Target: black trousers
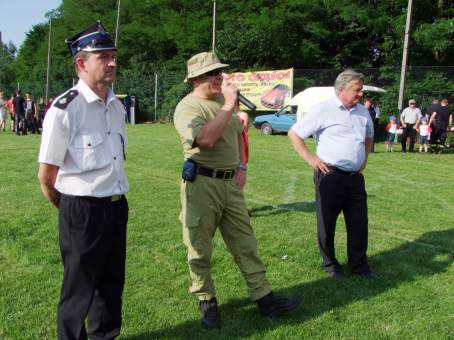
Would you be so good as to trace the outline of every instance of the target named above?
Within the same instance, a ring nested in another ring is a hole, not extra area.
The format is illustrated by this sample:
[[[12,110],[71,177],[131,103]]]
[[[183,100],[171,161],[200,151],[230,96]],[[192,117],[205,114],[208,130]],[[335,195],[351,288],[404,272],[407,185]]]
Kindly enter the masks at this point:
[[[121,315],[122,299],[125,277],[126,239],[126,228],[128,217],[128,203],[124,196],[116,202],[112,202],[108,199],[101,199],[62,195],[59,208],[59,233],[61,254],[64,268],[64,272],[57,318],[58,340],[85,340],[89,336],[91,340],[106,339],[112,339],[119,335],[122,321]],[[85,320],[88,315],[88,326],[85,330]]]
[[[17,135],[23,134],[27,134],[27,129],[26,125],[25,114],[17,114],[16,112],[15,119],[15,123],[14,121],[15,126],[15,130]]]
[[[432,133],[431,142],[433,142],[433,144],[439,144],[444,145],[446,141],[447,137],[447,131],[448,125],[441,124],[437,124],[434,128]]]
[[[352,175],[333,169],[327,175],[320,172],[314,172],[314,179],[316,190],[316,202],[318,242],[320,254],[323,260],[322,268],[326,271],[340,270],[340,265],[335,256],[334,240],[336,223],[338,217],[341,211],[343,212],[347,233],[347,249],[348,263],[352,272],[359,273],[366,273],[370,271],[366,254],[368,242],[367,194],[365,190],[365,184],[363,175],[359,173]]]
[[[402,151],[406,152],[406,146],[407,138],[409,137],[410,139],[409,152],[413,152],[414,150],[414,146],[416,138],[416,131],[414,128],[414,124],[409,124],[407,123],[405,128],[403,128],[403,132],[401,138],[402,138],[401,142],[402,146]]]

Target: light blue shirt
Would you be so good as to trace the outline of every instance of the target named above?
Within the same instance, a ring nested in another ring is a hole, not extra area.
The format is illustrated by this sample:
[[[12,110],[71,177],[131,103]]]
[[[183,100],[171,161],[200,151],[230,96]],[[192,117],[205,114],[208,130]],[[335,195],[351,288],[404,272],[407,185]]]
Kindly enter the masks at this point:
[[[324,162],[345,171],[358,171],[364,162],[366,157],[365,148],[365,138],[373,138],[374,134],[373,123],[367,109],[361,104],[356,104],[349,110],[342,103],[338,97],[334,97],[313,107],[299,120],[291,128],[300,138],[305,139],[312,135],[316,138],[317,146],[316,155]]]

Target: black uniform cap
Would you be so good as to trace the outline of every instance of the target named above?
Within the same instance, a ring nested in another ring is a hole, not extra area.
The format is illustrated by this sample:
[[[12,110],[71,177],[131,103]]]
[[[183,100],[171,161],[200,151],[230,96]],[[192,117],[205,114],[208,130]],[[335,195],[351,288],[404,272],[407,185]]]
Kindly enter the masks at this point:
[[[111,38],[105,30],[100,21],[98,21],[79,33],[73,37],[65,40],[66,44],[67,44],[70,51],[72,58],[80,51],[93,52],[103,50],[117,50],[115,44]]]

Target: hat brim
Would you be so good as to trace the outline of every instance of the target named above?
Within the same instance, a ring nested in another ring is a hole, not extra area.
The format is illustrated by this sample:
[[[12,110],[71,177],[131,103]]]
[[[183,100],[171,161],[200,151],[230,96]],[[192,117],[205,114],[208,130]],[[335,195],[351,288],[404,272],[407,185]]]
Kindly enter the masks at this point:
[[[200,69],[189,74],[187,76],[184,80],[186,82],[190,79],[194,78],[209,72],[217,69],[221,69],[225,68],[229,66],[228,64],[216,63]]]

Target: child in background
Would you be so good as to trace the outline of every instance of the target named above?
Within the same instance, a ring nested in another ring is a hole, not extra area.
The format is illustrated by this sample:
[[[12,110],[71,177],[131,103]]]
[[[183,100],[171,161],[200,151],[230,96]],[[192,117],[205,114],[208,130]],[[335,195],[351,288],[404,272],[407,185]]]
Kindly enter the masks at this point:
[[[424,148],[424,152],[428,152],[428,145],[429,135],[431,131],[431,129],[429,125],[428,126],[428,121],[426,117],[421,118],[421,123],[419,126],[417,130],[419,131],[420,138],[420,142],[419,151],[421,153]]]
[[[385,128],[388,134],[386,145],[386,152],[393,152],[393,148],[394,142],[396,135],[397,130],[399,127],[396,122],[396,117],[392,115],[392,116],[389,117],[389,121]]]

